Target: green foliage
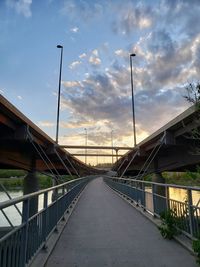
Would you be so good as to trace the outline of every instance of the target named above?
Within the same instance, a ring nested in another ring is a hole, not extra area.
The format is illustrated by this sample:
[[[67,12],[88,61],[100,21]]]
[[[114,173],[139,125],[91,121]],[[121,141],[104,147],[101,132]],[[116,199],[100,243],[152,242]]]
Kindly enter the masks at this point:
[[[174,235],[176,235],[178,232],[176,228],[176,222],[175,213],[174,211],[170,209],[160,214],[160,216],[162,223],[158,228],[160,232],[163,237],[168,239],[172,239]]]
[[[23,187],[23,180],[26,173],[23,170],[21,173],[21,171],[14,172],[15,175],[11,176],[16,178],[10,178],[10,177],[11,172],[13,174],[13,172],[9,170],[6,171],[9,173],[3,172],[4,177],[9,177],[9,178],[0,178],[0,183],[4,185],[4,187],[8,190],[15,190],[22,189]],[[39,189],[44,189],[48,188],[52,186],[52,178],[46,175],[37,173],[37,175],[39,182]],[[76,176],[62,175],[64,176],[61,176],[62,181],[60,182],[63,183],[69,181],[76,178]],[[18,179],[16,174],[20,174],[20,176],[19,177],[21,177],[22,172],[24,175],[20,178],[19,178]],[[0,186],[0,191],[2,190]]]
[[[194,251],[197,255],[197,262],[200,266],[200,238],[196,239],[198,240],[193,240],[192,245],[192,247]]]
[[[52,186],[52,178],[48,176],[41,174],[36,175],[38,176],[39,184],[39,188],[41,189],[45,189]]]
[[[15,190],[15,189],[17,190],[22,188],[23,184],[23,178],[1,178],[0,181],[1,185],[2,183],[6,189],[11,190]],[[0,188],[0,192],[2,190],[1,186]]]
[[[194,84],[190,83],[185,89],[186,89],[187,96],[186,94],[184,97],[187,101],[188,102],[191,104],[195,105],[197,110],[199,110],[200,106],[200,83]]]
[[[144,178],[144,181],[148,181],[151,182],[152,180],[152,174],[148,174],[150,175],[146,175]]]
[[[200,186],[200,177],[199,166],[197,166],[197,168],[196,172],[192,172],[188,171],[184,172],[163,172],[163,176],[168,184],[173,184],[193,186]]]
[[[4,178],[17,177],[24,177],[26,175],[26,171],[22,170],[14,170],[2,169],[4,170],[0,170],[0,178]]]

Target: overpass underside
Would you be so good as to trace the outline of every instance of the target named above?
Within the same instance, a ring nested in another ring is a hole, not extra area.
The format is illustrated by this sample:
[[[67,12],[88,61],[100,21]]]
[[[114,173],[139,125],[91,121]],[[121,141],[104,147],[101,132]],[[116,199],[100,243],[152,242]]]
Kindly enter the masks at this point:
[[[195,107],[191,107],[153,134],[140,143],[116,162],[113,168],[113,170],[118,172],[119,175],[132,176],[136,176],[143,173],[157,173],[165,171],[196,171],[197,167],[200,163],[200,126],[199,111],[195,111]]]
[[[58,175],[66,174],[80,176],[87,174],[97,173],[98,171],[86,165],[61,147],[38,127],[2,96],[0,94],[0,155],[1,153],[0,162],[0,168],[21,169],[32,172],[36,170],[39,172],[48,172],[52,174]]]

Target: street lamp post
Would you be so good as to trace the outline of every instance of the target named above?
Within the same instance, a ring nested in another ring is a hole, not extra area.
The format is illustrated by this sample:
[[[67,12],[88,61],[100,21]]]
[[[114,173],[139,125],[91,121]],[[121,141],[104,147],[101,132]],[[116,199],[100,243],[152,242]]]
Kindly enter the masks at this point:
[[[87,141],[88,137],[87,132],[87,128],[84,128],[85,132],[85,148],[86,146],[85,151],[85,164],[87,164]]]
[[[134,54],[130,54],[130,61],[131,77],[131,82],[132,98],[132,107],[133,123],[133,130],[134,144],[134,148],[136,145],[136,134],[135,119],[135,112],[134,97],[134,93],[133,74],[132,61],[132,57],[134,57],[137,55],[133,53]]]
[[[59,82],[58,98],[57,114],[57,118],[56,131],[56,142],[58,145],[58,138],[59,126],[59,122],[60,106],[60,99],[61,85],[61,81],[62,65],[63,50],[63,46],[59,45],[57,45],[57,48],[61,49],[60,64]]]

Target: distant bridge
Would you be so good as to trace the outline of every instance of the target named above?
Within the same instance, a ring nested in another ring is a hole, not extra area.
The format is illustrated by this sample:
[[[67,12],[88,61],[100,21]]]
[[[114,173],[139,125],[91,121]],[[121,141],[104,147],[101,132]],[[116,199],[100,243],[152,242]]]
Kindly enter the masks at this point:
[[[95,157],[93,156],[100,157],[116,157],[117,161],[119,157],[123,156],[123,154],[118,154],[118,151],[121,150],[128,150],[132,149],[131,147],[113,146],[89,146],[71,145],[60,145],[60,147],[70,149],[83,149],[86,151],[82,153],[70,153],[74,156],[86,156]],[[113,150],[114,150],[116,154],[114,155],[113,153],[111,154],[103,153],[105,154],[99,153],[88,153],[87,150],[111,150],[113,152]]]

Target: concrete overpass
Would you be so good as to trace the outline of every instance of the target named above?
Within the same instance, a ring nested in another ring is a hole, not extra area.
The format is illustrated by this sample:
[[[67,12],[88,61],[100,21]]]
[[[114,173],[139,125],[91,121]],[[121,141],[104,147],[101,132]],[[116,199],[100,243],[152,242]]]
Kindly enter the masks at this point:
[[[200,139],[197,133],[200,131],[200,118],[199,111],[193,106],[192,106],[151,135],[141,142],[135,147],[129,151],[115,163],[113,170],[118,172],[119,175],[135,176],[141,173],[141,170],[144,166],[144,171],[147,166],[146,173],[157,173],[165,171],[195,171],[198,164],[200,164],[200,148]]]
[[[79,174],[86,173],[94,173],[97,171],[93,169],[74,157],[68,152],[55,143],[56,142],[52,139],[37,126],[25,116],[0,94],[0,133],[1,131],[0,140],[0,150],[1,154],[0,163],[0,168],[18,168],[30,171],[33,164],[33,159],[35,162],[35,168],[39,171],[49,171],[45,163],[41,158],[36,150],[37,147],[41,154],[43,149],[44,151],[60,174],[66,174],[66,169],[63,165],[57,154],[58,153],[61,158],[64,162],[66,166],[72,174],[77,174],[75,168]],[[49,166],[54,173],[56,171],[51,166]],[[36,147],[34,149],[33,142]]]
[[[46,134],[37,126],[25,116],[7,100],[0,94],[0,153],[0,169],[22,169],[28,171],[28,175],[24,178],[24,194],[30,193],[38,190],[38,180],[36,174],[36,172],[48,173],[57,181],[60,175],[65,174],[80,176],[91,174],[102,173],[102,171],[89,167],[79,160],[77,159],[64,149],[55,143],[56,142]]]

